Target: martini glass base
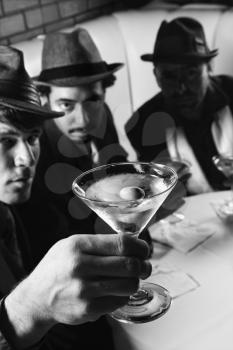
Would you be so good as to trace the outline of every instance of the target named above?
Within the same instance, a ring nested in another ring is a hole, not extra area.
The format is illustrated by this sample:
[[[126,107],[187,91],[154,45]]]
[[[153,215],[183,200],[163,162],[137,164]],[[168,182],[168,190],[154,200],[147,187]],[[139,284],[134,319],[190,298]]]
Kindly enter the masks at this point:
[[[116,310],[110,314],[113,318],[121,322],[126,323],[145,323],[156,319],[160,317],[165,314],[168,310],[171,304],[171,297],[166,289],[158,285],[151,283],[143,283],[140,287],[139,291],[130,298],[128,304]]]

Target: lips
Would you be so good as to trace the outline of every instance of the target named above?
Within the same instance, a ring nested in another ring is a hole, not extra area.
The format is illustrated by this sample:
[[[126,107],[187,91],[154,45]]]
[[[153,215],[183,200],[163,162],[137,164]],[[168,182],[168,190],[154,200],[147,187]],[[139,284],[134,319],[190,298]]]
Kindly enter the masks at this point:
[[[34,177],[34,173],[33,171],[29,169],[25,169],[23,172],[16,174],[15,175],[10,181],[11,182],[22,182],[24,183],[32,181]]]
[[[87,133],[87,130],[84,128],[80,127],[77,127],[69,129],[69,133],[77,132],[82,133]]]
[[[15,179],[11,182],[27,182],[33,179],[33,177],[20,177]]]
[[[86,140],[88,138],[88,134],[86,129],[74,128],[68,131],[70,138],[74,138],[74,139],[78,138],[79,139]]]

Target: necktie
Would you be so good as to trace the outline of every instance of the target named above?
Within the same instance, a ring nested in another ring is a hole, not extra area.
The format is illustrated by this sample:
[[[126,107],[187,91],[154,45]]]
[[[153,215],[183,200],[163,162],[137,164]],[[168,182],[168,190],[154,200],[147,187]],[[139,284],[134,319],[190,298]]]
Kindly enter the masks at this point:
[[[18,244],[16,233],[16,227],[14,217],[9,207],[2,203],[0,205],[0,266],[2,277],[0,280],[0,286],[1,290],[10,288],[15,283],[25,275],[22,259]]]

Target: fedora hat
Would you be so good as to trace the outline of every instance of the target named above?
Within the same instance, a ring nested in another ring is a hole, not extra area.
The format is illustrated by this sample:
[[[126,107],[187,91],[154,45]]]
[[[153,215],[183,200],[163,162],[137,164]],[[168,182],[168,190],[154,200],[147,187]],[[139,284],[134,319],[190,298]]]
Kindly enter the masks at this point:
[[[25,69],[24,64],[23,54],[20,50],[7,46],[0,45],[0,106],[4,106],[35,115],[48,119],[55,118],[63,115],[63,113],[52,112],[41,106],[39,93],[33,81],[29,76]]]
[[[195,19],[187,17],[178,17],[170,22],[164,21],[162,22],[158,32],[154,47],[154,52],[151,54],[145,54],[141,56],[142,60],[156,63],[161,62],[184,63],[192,63],[209,61],[210,59],[218,54],[218,50],[209,50],[202,25]]]
[[[49,34],[45,37],[42,53],[42,70],[39,76],[35,79],[37,84],[41,85],[74,86],[90,83],[102,80],[110,76],[124,65],[121,63],[116,63],[108,64],[102,60],[101,56],[97,47],[86,29],[82,28],[78,28],[71,33],[57,32]]]

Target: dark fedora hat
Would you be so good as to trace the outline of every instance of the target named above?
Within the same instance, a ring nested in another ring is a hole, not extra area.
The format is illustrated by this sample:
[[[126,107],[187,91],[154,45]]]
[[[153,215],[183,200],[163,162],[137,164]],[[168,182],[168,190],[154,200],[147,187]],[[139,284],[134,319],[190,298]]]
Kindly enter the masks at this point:
[[[83,28],[78,28],[71,33],[57,32],[49,34],[45,37],[42,53],[42,70],[39,76],[35,78],[37,84],[42,85],[73,86],[90,83],[102,80],[110,76],[124,65],[121,63],[116,63],[108,64],[104,61],[102,59],[98,49],[87,30]]]
[[[55,118],[63,115],[63,113],[52,112],[41,106],[40,98],[38,90],[33,81],[29,76],[25,69],[24,64],[23,54],[20,50],[7,46],[2,45],[0,48],[0,106],[4,106],[35,115],[48,119]]]
[[[218,54],[218,50],[209,50],[202,25],[195,19],[187,17],[178,17],[170,22],[164,21],[162,22],[158,32],[154,47],[154,52],[151,54],[145,54],[141,56],[142,60],[156,63],[161,62],[184,63],[207,62]]]

